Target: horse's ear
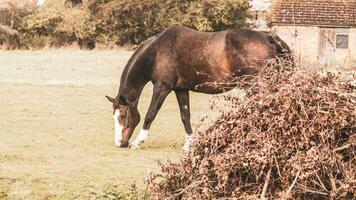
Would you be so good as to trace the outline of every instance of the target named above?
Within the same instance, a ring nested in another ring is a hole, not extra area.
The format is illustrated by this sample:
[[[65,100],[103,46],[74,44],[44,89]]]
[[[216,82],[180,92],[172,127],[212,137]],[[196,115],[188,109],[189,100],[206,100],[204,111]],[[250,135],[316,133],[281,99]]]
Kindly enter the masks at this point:
[[[114,103],[115,99],[109,96],[105,96],[108,100],[109,101],[112,103]]]
[[[123,105],[127,105],[127,101],[125,97],[124,96],[120,96],[119,99],[119,104]]]

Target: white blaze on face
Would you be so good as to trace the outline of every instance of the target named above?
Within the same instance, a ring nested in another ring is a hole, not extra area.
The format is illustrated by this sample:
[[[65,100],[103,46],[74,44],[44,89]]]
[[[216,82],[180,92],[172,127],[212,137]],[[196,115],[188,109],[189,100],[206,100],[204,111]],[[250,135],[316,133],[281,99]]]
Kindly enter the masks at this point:
[[[120,114],[120,113],[119,109],[116,109],[113,116],[114,120],[115,128],[115,144],[116,146],[120,146],[122,138],[122,134],[123,126],[120,125],[118,121]]]

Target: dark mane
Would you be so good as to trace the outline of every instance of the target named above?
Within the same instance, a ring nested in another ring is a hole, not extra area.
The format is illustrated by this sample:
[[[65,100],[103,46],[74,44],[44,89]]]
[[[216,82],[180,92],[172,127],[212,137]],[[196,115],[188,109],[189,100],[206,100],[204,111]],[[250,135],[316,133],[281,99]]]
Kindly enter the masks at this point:
[[[131,69],[129,68],[135,64],[136,63],[134,63],[141,54],[142,56],[142,54],[146,48],[148,46],[159,36],[157,35],[156,35],[149,38],[143,42],[138,46],[133,54],[130,58],[123,71],[122,74],[120,82],[119,94],[121,94],[123,89],[126,85],[127,75],[128,77],[128,71]]]
[[[289,61],[292,63],[294,63],[291,49],[290,48],[279,36],[270,32],[264,31],[263,31],[267,36],[268,40],[275,46],[277,53],[277,57],[286,60],[284,61]]]

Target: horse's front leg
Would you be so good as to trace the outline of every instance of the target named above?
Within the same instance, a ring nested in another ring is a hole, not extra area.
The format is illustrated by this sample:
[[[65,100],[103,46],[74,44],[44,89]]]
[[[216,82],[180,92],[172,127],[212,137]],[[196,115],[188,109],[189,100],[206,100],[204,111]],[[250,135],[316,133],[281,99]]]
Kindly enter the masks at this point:
[[[153,89],[153,93],[149,108],[145,117],[143,128],[140,132],[136,139],[135,139],[131,145],[131,149],[132,147],[134,149],[139,148],[140,144],[146,141],[148,135],[148,131],[151,125],[163,103],[168,94],[171,92],[171,89],[162,84],[156,84]]]
[[[191,143],[193,139],[192,130],[190,120],[190,114],[189,91],[187,90],[177,90],[175,92],[179,106],[181,115],[182,122],[183,122],[186,134],[186,140],[184,145],[183,148],[185,151],[189,151],[189,148]]]

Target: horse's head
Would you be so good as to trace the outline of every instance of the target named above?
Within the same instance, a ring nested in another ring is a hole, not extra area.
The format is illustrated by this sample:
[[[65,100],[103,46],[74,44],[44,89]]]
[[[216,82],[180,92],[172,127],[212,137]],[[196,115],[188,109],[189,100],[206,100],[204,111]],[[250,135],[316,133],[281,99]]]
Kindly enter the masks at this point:
[[[140,117],[139,113],[137,109],[137,103],[135,102],[129,102],[125,97],[121,96],[114,98],[107,96],[106,97],[113,105],[113,115],[115,127],[115,144],[120,147],[128,147],[129,143],[129,141],[135,128],[139,122],[140,121]]]

